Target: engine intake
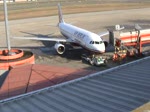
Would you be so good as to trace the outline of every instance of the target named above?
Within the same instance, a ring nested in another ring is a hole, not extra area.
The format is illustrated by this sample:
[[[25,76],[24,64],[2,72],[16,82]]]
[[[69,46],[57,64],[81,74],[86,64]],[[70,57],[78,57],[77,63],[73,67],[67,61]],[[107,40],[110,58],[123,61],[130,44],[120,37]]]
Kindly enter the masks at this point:
[[[58,54],[63,54],[65,51],[65,46],[63,44],[57,43],[56,43],[54,47],[56,50]]]

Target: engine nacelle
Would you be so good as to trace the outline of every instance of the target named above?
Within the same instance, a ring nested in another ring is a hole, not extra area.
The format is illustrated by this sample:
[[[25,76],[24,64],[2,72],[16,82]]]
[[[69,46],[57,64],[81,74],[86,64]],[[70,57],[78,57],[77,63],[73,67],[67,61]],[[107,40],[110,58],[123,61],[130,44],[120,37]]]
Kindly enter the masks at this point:
[[[63,44],[57,43],[56,43],[54,47],[56,50],[58,54],[63,54],[65,51],[65,46]]]

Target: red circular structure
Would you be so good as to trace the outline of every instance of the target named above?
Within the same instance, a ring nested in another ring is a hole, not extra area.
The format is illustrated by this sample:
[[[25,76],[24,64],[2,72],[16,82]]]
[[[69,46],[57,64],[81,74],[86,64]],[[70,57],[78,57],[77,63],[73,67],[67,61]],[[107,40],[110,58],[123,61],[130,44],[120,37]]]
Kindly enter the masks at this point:
[[[26,51],[15,49],[11,49],[9,53],[8,50],[4,50],[0,51],[0,69],[3,69],[8,70],[11,66],[15,66],[27,64],[34,64],[34,56],[32,52]]]
[[[0,51],[0,60],[7,60],[16,59],[22,57],[24,54],[25,53],[21,50],[16,49],[12,49],[11,48],[10,53],[13,53],[11,54],[10,55],[8,50],[4,50]]]

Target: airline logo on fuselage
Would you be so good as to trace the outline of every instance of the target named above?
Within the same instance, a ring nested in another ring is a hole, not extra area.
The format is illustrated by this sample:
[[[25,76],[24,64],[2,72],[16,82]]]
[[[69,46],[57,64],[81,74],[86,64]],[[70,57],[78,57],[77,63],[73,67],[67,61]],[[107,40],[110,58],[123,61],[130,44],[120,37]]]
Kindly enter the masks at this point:
[[[87,36],[86,35],[80,32],[76,31],[75,30],[74,35],[78,40],[83,41],[85,40],[83,39]]]

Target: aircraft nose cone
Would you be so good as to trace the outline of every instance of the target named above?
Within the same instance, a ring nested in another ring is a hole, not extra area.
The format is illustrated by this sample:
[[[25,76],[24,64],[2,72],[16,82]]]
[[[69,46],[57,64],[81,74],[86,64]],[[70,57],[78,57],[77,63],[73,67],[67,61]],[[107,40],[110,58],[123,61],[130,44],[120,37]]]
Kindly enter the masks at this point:
[[[105,46],[103,45],[100,45],[96,46],[97,51],[101,52],[101,53],[105,52]]]

